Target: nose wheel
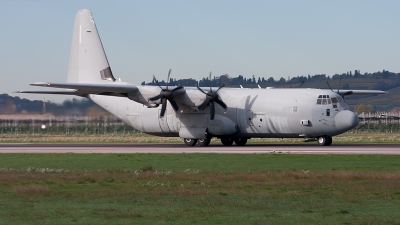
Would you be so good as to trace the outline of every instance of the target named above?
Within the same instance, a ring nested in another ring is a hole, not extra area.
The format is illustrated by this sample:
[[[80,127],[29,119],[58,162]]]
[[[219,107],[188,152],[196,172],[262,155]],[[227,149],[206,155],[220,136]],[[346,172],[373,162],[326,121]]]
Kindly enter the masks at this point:
[[[330,136],[322,136],[318,138],[318,145],[323,146],[330,146],[332,143],[332,137]]]

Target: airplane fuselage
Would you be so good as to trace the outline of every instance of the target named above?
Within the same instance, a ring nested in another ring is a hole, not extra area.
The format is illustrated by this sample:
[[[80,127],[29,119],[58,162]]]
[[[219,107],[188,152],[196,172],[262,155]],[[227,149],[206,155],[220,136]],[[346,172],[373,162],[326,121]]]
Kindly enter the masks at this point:
[[[347,106],[339,95],[329,90],[313,89],[252,89],[224,88],[219,91],[220,96],[228,106],[226,110],[216,105],[216,115],[214,120],[210,120],[210,115],[207,109],[200,111],[196,111],[192,108],[181,104],[179,109],[176,113],[169,105],[164,117],[160,118],[160,107],[151,108],[125,98],[121,98],[109,96],[89,95],[92,100],[136,129],[145,133],[161,136],[179,136],[183,138],[191,138],[200,139],[209,136],[215,137],[250,138],[254,137],[301,138],[310,138],[324,136],[334,136],[354,128],[358,123],[358,118],[353,112],[349,111]],[[205,97],[200,95],[199,99],[193,101],[203,101]],[[194,91],[201,93],[197,90],[186,90],[186,92]],[[182,99],[186,99],[183,95]]]

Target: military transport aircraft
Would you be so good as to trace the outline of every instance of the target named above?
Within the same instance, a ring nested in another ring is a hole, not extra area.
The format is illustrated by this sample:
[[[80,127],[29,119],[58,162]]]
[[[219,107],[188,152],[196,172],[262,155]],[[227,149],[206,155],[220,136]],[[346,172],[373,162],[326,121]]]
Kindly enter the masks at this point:
[[[219,88],[207,87],[178,87],[160,86],[158,80],[154,78],[158,86],[134,85],[115,79],[113,75],[106,56],[92,15],[90,11],[85,9],[78,12],[75,20],[67,81],[63,83],[49,82],[37,82],[30,85],[65,89],[60,91],[17,91],[21,93],[52,94],[74,95],[89,98],[102,107],[138,130],[150,134],[160,136],[180,136],[186,145],[193,146],[197,144],[201,146],[208,146],[211,138],[215,137],[220,139],[223,145],[230,146],[234,142],[240,146],[245,145],[248,139],[257,137],[262,138],[302,138],[318,141],[318,145],[331,145],[333,136],[346,132],[358,125],[358,116],[351,111],[343,99],[344,95],[357,94],[381,94],[386,92],[374,90],[343,90],[303,89],[299,88],[283,89],[268,88],[264,89],[226,88],[222,84]],[[169,81],[170,70],[167,81]]]

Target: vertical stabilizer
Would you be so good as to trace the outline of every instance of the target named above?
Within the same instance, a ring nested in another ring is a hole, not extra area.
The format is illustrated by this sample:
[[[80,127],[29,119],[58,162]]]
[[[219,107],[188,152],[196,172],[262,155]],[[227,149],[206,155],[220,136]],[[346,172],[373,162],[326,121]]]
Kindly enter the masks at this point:
[[[89,10],[84,9],[77,12],[76,19],[75,19],[69,65],[68,72],[67,82],[80,83],[106,83],[115,81],[101,42],[92,14]]]

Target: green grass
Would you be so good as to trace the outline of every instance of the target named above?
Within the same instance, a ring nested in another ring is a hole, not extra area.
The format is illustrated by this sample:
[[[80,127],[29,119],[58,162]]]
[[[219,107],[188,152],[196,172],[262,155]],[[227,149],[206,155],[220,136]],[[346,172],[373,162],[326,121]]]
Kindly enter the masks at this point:
[[[75,170],[91,170],[95,171],[99,170],[103,171],[108,170],[127,170],[132,171],[139,170],[144,167],[149,166],[156,170],[165,170],[182,171],[188,169],[195,170],[217,172],[262,171],[299,171],[306,170],[322,172],[327,171],[341,170],[356,171],[396,171],[400,169],[400,155],[324,155],[270,154],[0,154],[0,168],[5,168],[22,169],[30,167]]]
[[[33,154],[0,154],[0,224],[400,224],[400,171],[400,156],[394,155],[300,155],[278,154]]]

